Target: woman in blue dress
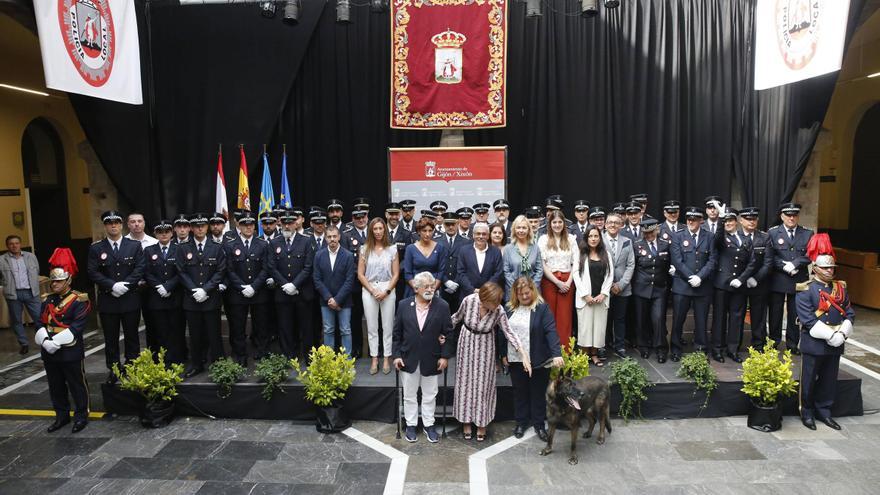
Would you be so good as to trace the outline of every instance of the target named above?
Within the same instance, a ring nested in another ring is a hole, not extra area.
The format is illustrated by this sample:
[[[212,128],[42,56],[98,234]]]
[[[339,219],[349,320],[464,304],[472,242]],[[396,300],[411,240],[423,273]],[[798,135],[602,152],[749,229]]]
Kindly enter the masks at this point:
[[[445,280],[446,263],[447,257],[445,247],[433,240],[435,228],[433,221],[423,217],[416,223],[416,230],[420,240],[407,246],[404,258],[404,279],[407,284],[405,298],[414,296],[413,285],[413,278],[419,273],[426,271],[431,272],[436,280],[435,285],[435,291]]]

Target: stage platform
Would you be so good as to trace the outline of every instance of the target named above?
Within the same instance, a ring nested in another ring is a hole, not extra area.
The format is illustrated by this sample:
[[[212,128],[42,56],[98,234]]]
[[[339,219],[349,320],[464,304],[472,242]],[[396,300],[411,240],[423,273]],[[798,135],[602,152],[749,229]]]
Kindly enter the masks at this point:
[[[671,361],[661,364],[652,356],[646,361],[630,350],[630,355],[648,370],[649,380],[655,385],[647,390],[648,399],[641,404],[641,416],[646,419],[676,419],[743,415],[749,412],[749,399],[741,392],[740,365],[729,361],[723,364],[711,362],[718,375],[718,387],[713,393],[705,409],[700,409],[705,399],[703,392],[695,392],[693,384],[675,376],[680,364]],[[296,381],[293,374],[283,386],[283,393],[277,392],[269,402],[260,397],[263,385],[250,375],[244,382],[237,384],[228,398],[222,399],[217,395],[217,388],[205,372],[181,383],[176,401],[178,414],[193,416],[209,415],[224,418],[297,420],[308,421],[315,418],[315,408],[305,400],[303,387]],[[395,408],[399,404],[394,372],[385,376],[381,371],[375,375],[369,375],[370,359],[359,359],[356,364],[357,376],[345,399],[345,409],[352,419],[393,423],[396,419]],[[833,412],[834,416],[862,415],[861,379],[841,370],[838,376],[838,389]],[[109,413],[124,415],[137,415],[142,401],[137,395],[120,390],[115,386],[101,385],[104,409]],[[497,373],[498,397],[495,420],[513,420],[513,390],[508,376]],[[441,374],[436,416],[439,422],[443,412],[444,395],[447,413],[451,416],[454,385],[455,359],[450,362],[445,388]],[[618,358],[612,357],[603,368],[591,366],[591,375],[610,379],[610,363]],[[784,402],[784,415],[798,415],[797,395]],[[612,414],[616,414],[620,398],[618,388],[612,387]],[[795,379],[799,378],[800,358],[795,356]]]

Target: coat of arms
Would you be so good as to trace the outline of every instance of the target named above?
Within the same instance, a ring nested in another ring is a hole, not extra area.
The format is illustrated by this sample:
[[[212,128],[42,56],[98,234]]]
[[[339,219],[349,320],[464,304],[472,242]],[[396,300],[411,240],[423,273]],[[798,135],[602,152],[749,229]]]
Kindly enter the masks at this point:
[[[435,45],[435,81],[444,84],[457,84],[462,82],[462,71],[463,61],[462,46],[467,40],[466,36],[448,29],[435,35],[430,39]]]

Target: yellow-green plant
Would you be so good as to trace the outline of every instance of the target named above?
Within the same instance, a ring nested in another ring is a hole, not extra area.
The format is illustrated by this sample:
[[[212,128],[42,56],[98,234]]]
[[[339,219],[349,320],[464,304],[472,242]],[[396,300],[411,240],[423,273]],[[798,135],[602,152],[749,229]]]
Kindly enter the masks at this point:
[[[323,345],[318,348],[312,348],[309,357],[309,365],[305,370],[301,370],[298,360],[294,359],[290,360],[291,365],[297,372],[297,379],[305,386],[307,399],[319,407],[328,407],[343,399],[346,392],[353,382],[356,374],[355,367],[355,359],[348,356],[343,348],[338,353],[328,346]]]
[[[589,369],[590,363],[590,359],[588,355],[580,349],[575,346],[575,340],[572,336],[569,341],[568,350],[563,346],[562,353],[564,364],[561,368],[551,368],[551,379],[555,380],[561,372],[565,376],[567,376],[574,380],[578,380],[582,378],[590,375]]]
[[[124,373],[114,362],[113,371],[119,379],[119,387],[124,390],[132,391],[141,395],[149,402],[169,401],[177,395],[176,386],[182,381],[183,365],[179,364],[172,364],[166,367],[164,360],[166,351],[163,347],[159,349],[158,358],[154,361],[154,354],[148,349],[144,349],[137,358],[127,363],[124,367]]]
[[[780,360],[773,341],[768,337],[762,352],[752,347],[749,348],[749,356],[743,363],[743,371],[742,376],[743,386],[742,391],[751,398],[759,407],[772,407],[783,397],[792,395],[797,392],[798,382],[793,379],[791,351],[786,349]]]

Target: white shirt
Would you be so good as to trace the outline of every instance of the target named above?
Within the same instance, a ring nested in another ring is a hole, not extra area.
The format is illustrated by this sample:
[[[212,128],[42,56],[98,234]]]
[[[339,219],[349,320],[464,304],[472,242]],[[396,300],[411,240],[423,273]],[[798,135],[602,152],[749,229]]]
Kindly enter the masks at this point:
[[[673,223],[666,221],[668,229],[672,232],[677,232],[678,228],[677,224]]]
[[[339,250],[338,246],[336,251],[335,251],[328,249],[331,271],[333,271],[335,266],[335,263]]]
[[[523,347],[523,354],[528,354],[530,351],[530,329],[531,309],[521,306],[514,311],[508,319],[510,327],[512,332],[519,337]],[[512,342],[508,341],[508,362],[522,362],[522,356],[513,346]]]
[[[485,249],[481,250],[476,247],[476,244],[474,244],[474,248],[479,272],[482,272],[488,247],[488,242]]]
[[[714,222],[708,221],[707,224],[708,230],[712,233],[714,234],[716,230],[718,221]]]
[[[569,246],[569,250],[551,249],[548,246],[549,237],[545,234],[541,235],[538,240],[538,244],[539,250],[542,260],[552,272],[556,272],[569,273],[577,270],[579,263],[579,252],[575,235],[565,232],[568,237]]]
[[[142,246],[142,249],[145,249],[147,247],[158,243],[158,240],[155,238],[146,234],[145,233],[143,239],[139,240]],[[125,237],[132,240],[139,241],[133,238],[129,232]]]

